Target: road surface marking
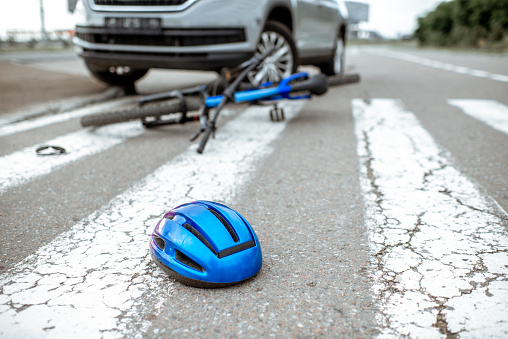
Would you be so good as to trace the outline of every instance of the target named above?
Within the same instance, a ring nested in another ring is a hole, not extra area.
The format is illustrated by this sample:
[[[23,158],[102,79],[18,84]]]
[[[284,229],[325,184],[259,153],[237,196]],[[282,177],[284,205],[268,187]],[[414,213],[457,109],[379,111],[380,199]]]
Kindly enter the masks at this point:
[[[63,147],[67,152],[61,155],[45,156],[40,156],[36,154],[37,147],[32,146],[11,154],[0,157],[0,195],[4,193],[10,188],[24,184],[34,178],[50,173],[58,168],[85,157],[104,151],[117,145],[125,141],[126,139],[136,137],[146,132],[139,122],[128,122],[130,123],[117,124],[99,128],[95,130],[82,130],[44,142],[42,145],[47,145]]]
[[[379,301],[381,333],[380,338],[401,336],[443,338],[460,332],[460,338],[508,337],[508,238],[506,230],[508,216],[495,203],[482,195],[476,185],[455,169],[448,153],[438,146],[412,113],[405,110],[399,101],[388,99],[373,99],[370,105],[356,98],[352,103],[360,167],[360,181],[364,199],[365,221],[368,228],[374,260],[374,291]]]
[[[491,127],[508,135],[508,107],[496,101],[490,100],[457,99],[448,100],[449,105],[455,106],[462,110],[466,114],[482,122]]]
[[[103,112],[112,110],[134,102],[134,98],[124,98],[116,100],[98,104],[64,113],[60,113],[52,115],[47,115],[38,118],[12,123],[8,123],[7,119],[5,124],[0,124],[0,137],[28,131],[37,128],[43,127],[48,125],[67,121],[75,118],[79,118],[85,115]]]
[[[487,71],[472,69],[465,67],[442,62],[401,52],[386,49],[368,48],[369,49],[364,49],[370,53],[382,56],[389,57],[410,62],[411,62],[425,66],[471,76],[483,78],[489,78],[487,79],[503,82],[508,82],[508,75],[499,74],[487,72]]]
[[[269,122],[268,108],[251,107],[238,117],[219,129],[215,139],[211,139],[203,155],[196,153],[196,144],[114,199],[101,210],[94,213],[0,277],[0,337],[23,337],[88,338],[141,337],[150,323],[146,315],[157,316],[161,306],[173,293],[172,281],[151,262],[148,253],[148,243],[149,237],[159,218],[172,207],[185,202],[202,199],[231,203],[255,170],[256,164],[273,151],[272,142],[280,136],[289,121],[296,116],[303,106],[303,101],[281,103],[286,112],[286,121],[278,123]]]

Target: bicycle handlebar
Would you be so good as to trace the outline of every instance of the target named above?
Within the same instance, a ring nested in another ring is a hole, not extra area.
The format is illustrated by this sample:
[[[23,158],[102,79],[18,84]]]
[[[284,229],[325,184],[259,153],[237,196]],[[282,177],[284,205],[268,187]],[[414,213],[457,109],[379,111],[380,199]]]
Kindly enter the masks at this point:
[[[321,73],[315,75],[304,81],[291,85],[291,92],[296,92],[307,91],[311,93],[309,94],[316,95],[322,95],[326,93],[328,89],[327,79],[325,75]]]
[[[204,133],[201,138],[199,144],[199,146],[197,150],[198,153],[202,154],[206,145],[207,142],[210,136],[214,131],[215,127],[213,126],[207,126],[209,127],[204,130]]]

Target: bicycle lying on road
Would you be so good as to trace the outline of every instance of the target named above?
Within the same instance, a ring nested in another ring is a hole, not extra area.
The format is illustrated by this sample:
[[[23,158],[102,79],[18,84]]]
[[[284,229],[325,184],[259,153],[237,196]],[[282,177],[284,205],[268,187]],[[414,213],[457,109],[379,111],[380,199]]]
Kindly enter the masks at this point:
[[[274,50],[270,50],[261,55],[256,55],[236,68],[222,70],[220,78],[206,86],[200,86],[183,90],[178,90],[146,96],[141,98],[138,102],[138,106],[116,111],[92,114],[83,116],[81,122],[83,127],[93,126],[97,127],[109,124],[140,119],[145,127],[150,128],[173,124],[182,124],[193,121],[199,121],[201,125],[200,130],[191,140],[192,142],[201,136],[197,153],[202,153],[210,136],[215,133],[217,120],[221,111],[228,102],[234,103],[264,101],[276,101],[282,99],[298,100],[311,98],[312,95],[321,95],[327,92],[329,86],[336,86],[355,83],[360,80],[359,75],[355,74],[327,77],[321,73],[311,76],[307,73],[298,73],[283,79],[277,84],[266,82],[260,86],[252,88],[246,88],[245,80],[249,74],[256,71],[262,63]],[[270,112],[270,118],[274,121],[284,120],[284,112],[275,105]],[[222,94],[213,95],[222,89]],[[209,114],[213,108],[213,114]]]

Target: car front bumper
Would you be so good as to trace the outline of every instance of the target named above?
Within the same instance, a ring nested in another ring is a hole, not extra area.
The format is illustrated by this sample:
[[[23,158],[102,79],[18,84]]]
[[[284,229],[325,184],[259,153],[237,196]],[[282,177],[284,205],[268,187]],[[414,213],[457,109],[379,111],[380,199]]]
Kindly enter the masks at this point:
[[[216,70],[222,67],[233,67],[252,56],[261,33],[264,14],[261,3],[265,1],[255,2],[248,0],[191,0],[187,1],[190,5],[178,11],[166,11],[154,8],[145,12],[131,12],[128,6],[96,6],[93,0],[83,0],[82,5],[78,15],[74,43],[77,54],[84,58],[87,63],[98,69],[106,69],[112,66],[128,66],[136,68],[154,68]],[[153,19],[161,23],[156,30],[142,30],[120,25],[113,26],[108,23],[117,21],[124,23],[132,19],[142,23]]]

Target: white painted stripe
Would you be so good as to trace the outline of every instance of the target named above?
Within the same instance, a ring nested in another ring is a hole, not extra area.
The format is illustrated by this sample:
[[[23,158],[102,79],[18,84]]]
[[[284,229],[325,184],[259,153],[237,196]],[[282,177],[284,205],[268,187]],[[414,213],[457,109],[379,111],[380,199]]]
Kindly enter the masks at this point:
[[[442,62],[401,52],[386,49],[370,48],[364,49],[370,53],[382,56],[389,57],[414,63],[439,69],[481,78],[487,78],[491,80],[503,82],[508,82],[508,75],[492,73],[486,71],[473,69]]]
[[[0,126],[15,123],[24,120],[32,119],[36,117],[54,113],[54,114],[59,113],[67,112],[95,104],[96,104],[117,98],[122,95],[122,89],[112,87],[101,93],[86,96],[74,97],[56,101],[51,101],[35,105],[19,110],[10,113],[4,114],[0,118]],[[135,98],[129,98],[129,100],[133,100]]]
[[[482,122],[491,127],[508,135],[508,107],[496,101],[490,100],[459,99],[458,99],[448,100],[449,104],[457,107],[470,116]]]
[[[0,195],[13,187],[27,183],[31,179],[50,173],[56,169],[84,157],[99,153],[123,142],[127,139],[141,135],[145,130],[139,122],[128,122],[130,123],[117,124],[96,129],[97,130],[82,130],[44,142],[42,145],[47,145],[63,147],[67,152],[61,155],[45,156],[40,156],[36,154],[37,146],[27,147],[20,151],[4,156],[0,157]]]
[[[254,171],[257,163],[272,152],[271,142],[280,136],[287,124],[300,111],[303,102],[281,102],[286,111],[286,122],[272,123],[268,118],[268,108],[251,107],[238,117],[219,129],[215,139],[211,139],[203,155],[197,154],[195,145],[113,200],[101,210],[79,223],[48,245],[41,248],[9,272],[0,277],[0,337],[68,338],[133,337],[142,337],[147,324],[146,318],[147,312],[157,315],[163,302],[173,294],[172,283],[163,272],[155,268],[148,255],[148,239],[157,221],[168,209],[182,203],[200,199],[220,201],[230,204]]]
[[[12,123],[9,123],[9,120],[6,120],[4,125],[0,124],[0,137],[28,131],[37,128],[43,127],[48,125],[67,121],[75,118],[79,118],[85,115],[108,111],[134,102],[135,98],[124,98],[110,102],[103,103],[87,107],[64,113],[60,113],[52,115],[47,115],[39,118]]]
[[[438,146],[412,113],[405,110],[397,100],[373,99],[369,105],[358,99],[352,101],[356,135],[358,142],[357,150],[360,161],[360,182],[364,197],[365,217],[374,258],[374,288],[382,315],[378,318],[382,329],[380,338],[408,336],[418,338],[445,338],[447,334],[460,332],[460,338],[506,337],[508,331],[508,239],[506,230],[507,214],[495,207],[495,203],[482,195],[477,187],[454,167],[449,154]]]

